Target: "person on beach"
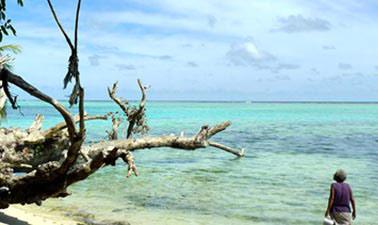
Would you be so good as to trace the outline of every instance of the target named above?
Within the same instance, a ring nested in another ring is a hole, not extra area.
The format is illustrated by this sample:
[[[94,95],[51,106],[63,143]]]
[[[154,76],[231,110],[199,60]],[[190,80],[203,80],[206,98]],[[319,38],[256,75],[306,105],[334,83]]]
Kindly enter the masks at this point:
[[[346,171],[340,169],[336,171],[333,178],[336,182],[331,184],[330,190],[330,194],[327,209],[325,213],[325,217],[330,216],[337,224],[342,225],[351,225],[353,220],[356,218],[356,206],[352,191],[350,185],[344,182],[347,177]],[[350,205],[352,205],[352,212]]]

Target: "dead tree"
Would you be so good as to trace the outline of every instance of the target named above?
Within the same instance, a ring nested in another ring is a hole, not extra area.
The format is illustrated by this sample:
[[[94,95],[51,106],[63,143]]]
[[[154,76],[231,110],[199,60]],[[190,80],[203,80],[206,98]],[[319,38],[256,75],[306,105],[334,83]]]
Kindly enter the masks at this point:
[[[77,47],[79,14],[81,1],[78,1],[75,23],[74,39],[73,43],[61,25],[50,1],[47,0],[51,11],[56,22],[71,50],[67,75],[64,79],[64,87],[73,79],[73,90],[69,100],[70,105],[78,103],[79,115],[73,116],[61,103],[39,90],[20,76],[5,68],[0,69],[0,79],[3,84],[2,88],[13,108],[17,108],[16,100],[9,91],[8,86],[13,85],[42,101],[52,106],[62,117],[64,121],[46,130],[40,129],[44,116],[37,116],[30,128],[25,130],[16,128],[12,129],[0,128],[0,208],[6,208],[11,204],[29,204],[33,203],[40,204],[43,200],[53,197],[64,197],[68,195],[67,187],[74,183],[85,179],[99,169],[108,165],[115,165],[117,159],[122,159],[128,166],[127,176],[133,174],[138,175],[132,152],[145,149],[164,147],[190,151],[211,146],[231,153],[239,157],[244,155],[243,151],[236,150],[218,143],[210,141],[212,137],[230,126],[230,122],[224,122],[214,126],[203,126],[195,136],[172,135],[155,137],[147,136],[132,137],[133,134],[146,132],[148,128],[145,122],[146,89],[138,79],[138,84],[142,94],[141,102],[135,107],[129,105],[128,101],[121,101],[116,95],[117,83],[109,91],[110,98],[120,107],[125,115],[128,126],[126,138],[120,138],[118,133],[109,135],[109,140],[102,140],[89,144],[84,144],[86,131],[85,126],[85,120],[107,119],[112,116],[113,125],[112,132],[117,132],[120,120],[114,114],[91,116],[84,114],[84,90],[81,85],[80,78]],[[22,172],[22,174],[15,175],[16,172]]]

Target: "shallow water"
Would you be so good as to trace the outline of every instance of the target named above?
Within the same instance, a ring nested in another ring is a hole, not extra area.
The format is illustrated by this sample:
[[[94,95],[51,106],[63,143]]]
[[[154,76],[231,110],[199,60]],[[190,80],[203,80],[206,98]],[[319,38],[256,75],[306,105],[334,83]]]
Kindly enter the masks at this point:
[[[120,161],[117,166],[103,169],[85,181],[71,187],[72,196],[59,200],[48,200],[44,206],[69,213],[76,212],[83,214],[90,214],[96,220],[128,221],[132,224],[302,224],[321,224],[326,206],[332,175],[337,168],[344,168],[349,174],[348,181],[353,188],[358,208],[356,224],[371,225],[378,224],[378,104],[303,104],[255,103],[251,104],[237,103],[181,103],[153,102],[148,104],[148,120],[151,127],[150,135],[178,133],[183,130],[188,134],[193,134],[204,124],[212,124],[226,120],[232,121],[233,126],[213,139],[231,146],[245,148],[248,156],[237,160],[231,155],[215,149],[204,149],[192,152],[164,149],[139,151],[134,154],[141,176],[125,179],[126,168]],[[36,113],[44,113],[46,119],[45,128],[60,121],[60,117],[48,106],[33,101],[21,102],[23,115],[9,110],[8,119],[1,125],[28,127]],[[106,137],[104,130],[110,128],[110,122],[88,122],[89,140]],[[103,114],[111,110],[118,110],[111,102],[87,102],[86,111],[91,114]]]

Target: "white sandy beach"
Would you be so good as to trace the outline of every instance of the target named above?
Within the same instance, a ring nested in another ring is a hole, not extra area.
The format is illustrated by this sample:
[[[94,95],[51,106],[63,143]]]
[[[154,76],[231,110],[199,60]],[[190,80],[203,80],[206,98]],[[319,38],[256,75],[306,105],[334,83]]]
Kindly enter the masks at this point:
[[[4,210],[0,210],[0,225],[57,225],[74,225],[81,224],[73,220],[69,220],[68,218],[54,214],[48,214],[45,212],[40,213],[33,209],[29,206],[12,206]]]

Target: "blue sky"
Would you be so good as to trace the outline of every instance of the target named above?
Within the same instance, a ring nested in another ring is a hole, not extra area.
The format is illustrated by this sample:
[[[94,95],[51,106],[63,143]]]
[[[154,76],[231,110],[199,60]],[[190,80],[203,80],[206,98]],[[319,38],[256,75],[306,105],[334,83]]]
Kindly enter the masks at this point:
[[[130,98],[138,97],[136,79],[141,78],[144,83],[150,85],[149,98],[156,100],[295,100],[378,101],[378,1],[326,0],[303,1],[299,0],[231,0],[192,0],[188,1],[166,0],[83,0],[80,28],[80,67],[87,99],[107,99],[106,87],[118,80],[120,84],[120,95]],[[66,70],[69,51],[50,14],[46,1],[25,0],[25,6],[21,8],[12,3],[7,10],[19,35],[14,38],[7,38],[3,44],[14,43],[21,45],[23,52],[15,57],[14,70],[46,92],[57,98],[63,98],[69,94],[70,89],[62,91],[62,81]],[[54,0],[55,7],[67,30],[72,31],[75,1]],[[20,96],[27,97],[19,91],[14,89]]]

